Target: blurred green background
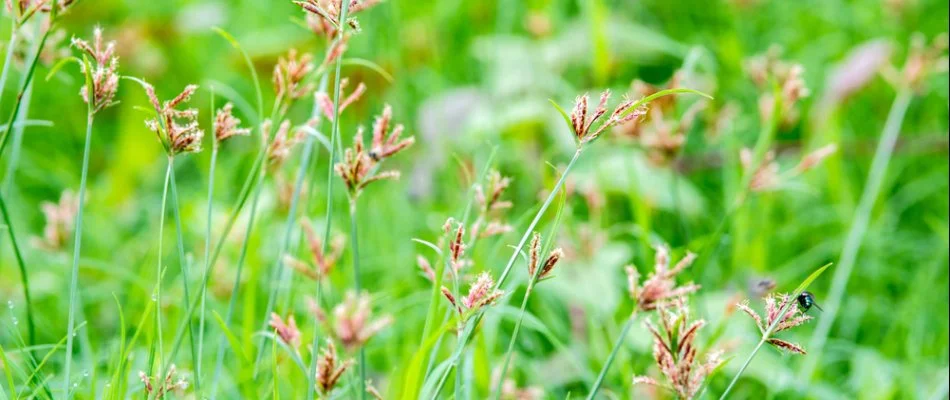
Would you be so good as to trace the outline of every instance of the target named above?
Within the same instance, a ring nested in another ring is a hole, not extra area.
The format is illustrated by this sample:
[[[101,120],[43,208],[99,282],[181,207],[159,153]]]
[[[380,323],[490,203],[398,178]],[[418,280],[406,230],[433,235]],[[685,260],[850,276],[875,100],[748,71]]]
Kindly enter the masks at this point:
[[[393,163],[403,171],[403,180],[371,186],[361,200],[361,254],[366,288],[374,294],[377,308],[397,320],[367,347],[371,375],[382,389],[398,387],[399,374],[417,347],[428,303],[429,284],[415,266],[416,254],[432,255],[409,237],[436,241],[443,221],[464,208],[468,182],[462,168],[480,169],[497,146],[496,168],[512,178],[510,220],[516,232],[487,241],[474,250],[475,270],[500,270],[540,199],[573,151],[570,135],[548,98],[568,108],[576,95],[611,88],[615,94],[630,93],[634,78],[662,86],[684,65],[690,72],[686,85],[714,95],[691,129],[683,152],[672,163],[653,163],[637,145],[612,134],[592,147],[569,181],[575,190],[565,205],[557,243],[570,253],[558,276],[533,294],[510,376],[522,386],[540,386],[549,398],[578,397],[601,366],[630,308],[622,266],[632,262],[643,270],[652,266],[652,245],[668,242],[676,254],[702,246],[723,219],[740,171],[732,143],[751,147],[760,129],[757,88],[746,72],[744,61],[778,44],[782,59],[802,64],[811,95],[799,105],[800,119],[779,131],[774,146],[784,170],[794,165],[803,153],[827,142],[840,145],[836,155],[778,191],[753,195],[744,209],[729,217],[729,228],[713,259],[683,276],[704,286],[691,304],[710,325],[701,340],[723,328],[717,344],[736,356],[710,381],[710,399],[722,391],[759,337],[750,322],[730,312],[729,305],[746,297],[749,280],[772,277],[787,292],[819,266],[839,258],[895,89],[878,76],[841,100],[837,84],[857,72],[834,73],[854,49],[873,40],[892,49],[887,63],[901,67],[915,31],[931,38],[948,29],[948,2],[936,0],[665,1],[547,0],[504,1],[437,1],[389,0],[359,15],[362,32],[351,39],[347,56],[379,64],[393,79],[359,65],[344,66],[345,77],[368,84],[368,93],[347,111],[340,128],[345,142],[387,103],[418,143]],[[926,80],[911,104],[841,307],[811,382],[797,375],[804,359],[765,348],[739,383],[733,398],[862,398],[866,399],[947,398],[950,297],[948,290],[948,81],[945,73]],[[121,74],[144,78],[157,86],[160,98],[170,98],[191,82],[202,86],[191,104],[200,108],[199,122],[209,130],[210,92],[232,89],[252,100],[254,89],[240,54],[210,28],[218,25],[234,35],[251,57],[264,83],[265,105],[274,96],[268,80],[277,58],[292,48],[321,55],[324,44],[302,25],[302,11],[289,1],[143,1],[87,0],[76,5],[64,20],[62,41],[48,44],[64,52],[72,35],[88,38],[96,25],[117,42]],[[118,341],[117,296],[128,321],[138,321],[150,292],[165,158],[160,145],[144,125],[147,97],[132,81],[122,81],[115,106],[97,116],[92,144],[80,279],[87,335],[100,372],[107,371]],[[27,104],[29,119],[51,121],[55,126],[29,126],[2,159],[3,190],[29,265],[40,343],[54,343],[65,333],[70,251],[46,251],[24,238],[41,235],[45,221],[39,205],[78,187],[86,109],[78,93],[83,80],[72,63],[47,79],[49,64],[40,66]],[[253,302],[260,315],[266,297],[265,277],[274,263],[287,211],[278,180],[266,184],[247,263],[251,276],[242,288],[241,303]],[[473,399],[487,396],[492,371],[504,355],[524,287],[520,286],[486,319],[463,369]],[[199,265],[203,255],[209,151],[176,163],[186,251]],[[608,378],[605,398],[669,397],[667,393],[630,387],[633,374],[655,373],[648,333],[637,323]],[[215,192],[216,221],[224,223],[252,161],[258,138],[229,141],[220,154]],[[17,270],[5,232],[0,258],[0,297],[13,307],[0,313],[3,325],[24,313]],[[218,264],[212,308],[223,314],[241,238],[236,233]],[[320,151],[303,214],[320,225],[324,214],[326,153]],[[23,67],[22,55],[11,71],[0,114],[7,117]],[[332,275],[328,298],[341,299],[350,275],[346,262]],[[249,336],[264,316],[237,314],[235,332]],[[177,262],[170,262],[165,295],[174,300],[181,290]],[[307,325],[303,282],[296,282],[295,302],[302,327]],[[820,305],[831,284],[833,269],[811,287]],[[348,225],[345,200],[340,196],[334,211],[335,231]],[[817,324],[811,323],[785,336],[807,345]],[[174,222],[168,217],[165,259],[175,260]],[[309,103],[293,108],[289,117],[298,124],[309,116]],[[276,175],[291,183],[299,153]],[[721,130],[715,123],[728,103],[737,110]],[[11,329],[2,329],[0,341],[6,349],[15,347]],[[136,350],[133,370],[143,369],[148,349]],[[94,376],[78,380],[86,387],[105,384]],[[675,112],[682,114],[695,99],[683,97]],[[62,356],[56,356],[47,373],[57,371]],[[173,316],[181,311],[173,300],[166,311]],[[517,269],[514,283],[524,283],[525,273]],[[300,396],[285,382],[286,397]],[[568,361],[568,353],[580,360],[581,369]],[[9,18],[0,27],[5,43]]]

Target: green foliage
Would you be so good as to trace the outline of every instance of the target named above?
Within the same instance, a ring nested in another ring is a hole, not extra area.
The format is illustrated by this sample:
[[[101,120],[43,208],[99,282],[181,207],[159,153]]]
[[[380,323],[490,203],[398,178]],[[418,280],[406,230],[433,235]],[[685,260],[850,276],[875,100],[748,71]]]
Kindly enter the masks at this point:
[[[417,144],[385,165],[402,172],[402,179],[374,184],[362,194],[358,216],[360,284],[372,295],[374,314],[394,317],[364,348],[366,375],[386,398],[489,398],[502,383],[492,377],[509,360],[506,376],[518,387],[539,387],[547,398],[584,398],[609,359],[599,396],[640,399],[646,389],[630,384],[633,375],[659,376],[643,314],[632,323],[624,266],[633,263],[644,279],[652,269],[655,245],[669,243],[675,260],[690,250],[700,259],[677,279],[703,286],[688,304],[708,325],[697,340],[707,349],[728,349],[727,360],[704,385],[702,398],[721,397],[761,337],[750,321],[731,306],[753,296],[748,283],[768,277],[785,293],[804,280],[824,307],[836,282],[847,283],[819,355],[789,356],[764,345],[737,380],[728,398],[946,398],[950,342],[948,135],[948,77],[933,74],[914,90],[876,200],[868,204],[866,228],[848,281],[834,277],[891,104],[899,92],[877,73],[845,97],[835,97],[843,76],[834,73],[857,46],[879,38],[892,49],[886,63],[900,70],[916,31],[930,39],[947,28],[948,3],[940,1],[583,1],[545,0],[485,2],[388,0],[356,15],[360,26],[339,63],[347,94],[361,81],[369,90],[337,118],[299,129],[318,144],[307,161],[299,145],[279,169],[269,166],[258,128],[275,96],[267,81],[278,59],[291,49],[314,54],[321,79],[335,79],[334,65],[320,67],[329,41],[310,32],[299,7],[290,1],[104,0],[77,3],[55,21],[64,37],[87,37],[97,24],[117,43],[121,75],[152,83],[163,100],[191,82],[202,86],[189,104],[198,108],[207,150],[211,149],[211,92],[219,105],[228,100],[253,135],[222,143],[212,173],[210,151],[174,160],[180,231],[159,227],[166,162],[162,146],[142,123],[153,111],[135,80],[121,80],[115,105],[97,114],[91,138],[74,318],[77,332],[69,376],[64,376],[72,262],[72,230],[58,250],[40,246],[46,222],[41,205],[80,188],[88,114],[78,90],[91,79],[67,64],[81,59],[61,54],[69,42],[41,29],[49,14],[36,12],[17,33],[0,92],[0,173],[7,173],[15,149],[19,153],[9,187],[0,193],[5,212],[0,231],[0,301],[13,307],[0,309],[0,398],[65,398],[64,381],[75,399],[142,397],[139,370],[154,377],[173,363],[194,389],[195,357],[202,360],[201,392],[221,398],[302,397],[311,381],[311,345],[334,335],[334,308],[354,285],[352,249],[347,246],[318,291],[314,282],[295,272],[273,310],[283,317],[294,314],[302,333],[300,348],[291,348],[266,327],[269,278],[282,252],[310,263],[310,245],[296,222],[311,220],[320,237],[329,224],[331,237],[350,232],[346,192],[330,169],[330,153],[388,105]],[[576,159],[569,126],[574,97],[613,90],[608,114],[624,94],[661,108],[675,131],[694,105],[704,103],[675,153],[655,153],[627,129],[606,132]],[[472,262],[455,281],[442,255],[448,254],[442,226],[448,217],[474,222],[473,188],[492,167],[513,180],[504,197],[514,205],[504,214],[513,231],[481,240],[465,251]],[[758,87],[750,78],[749,60],[774,44],[783,47],[780,59],[800,64],[811,95],[797,102],[794,121],[762,120],[759,107],[784,108],[774,81]],[[504,277],[505,294],[464,332],[440,291],[416,268],[416,255],[424,255],[439,273],[435,281],[466,295],[472,277],[485,270]],[[567,253],[554,276],[525,294],[530,280],[516,246],[524,233],[537,230]],[[803,155],[832,142],[839,151],[805,173],[785,176],[775,191],[747,190],[755,174],[742,166],[739,150],[750,147],[753,165],[768,162],[771,149],[780,172],[792,171]],[[203,355],[181,350],[189,322],[199,327],[199,299],[207,284]],[[295,127],[322,113],[308,94],[286,112]],[[808,313],[818,319],[781,335],[807,348],[826,313]],[[346,372],[331,398],[357,398],[360,384],[356,365]],[[537,213],[569,164],[560,212]],[[284,197],[300,171],[307,173],[294,215]],[[632,91],[634,78],[658,87],[653,97]],[[213,375],[219,342],[227,349],[220,378]],[[313,296],[329,318],[320,323],[307,304]],[[155,244],[180,234],[183,252]],[[340,361],[358,358],[358,350],[340,346]],[[813,283],[815,266],[836,263]],[[237,286],[234,281],[239,258],[247,266]],[[252,207],[256,214],[251,232],[243,230]],[[161,310],[151,298],[161,282]],[[11,18],[2,18],[0,32],[10,33]],[[31,57],[40,41],[47,51]],[[720,120],[729,104],[737,112]],[[32,95],[13,101],[30,86]]]

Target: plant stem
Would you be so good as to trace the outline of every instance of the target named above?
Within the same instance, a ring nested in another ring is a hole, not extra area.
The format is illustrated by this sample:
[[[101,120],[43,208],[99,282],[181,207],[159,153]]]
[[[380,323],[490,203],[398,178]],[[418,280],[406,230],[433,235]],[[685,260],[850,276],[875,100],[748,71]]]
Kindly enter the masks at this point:
[[[4,59],[4,63],[2,68],[2,72],[0,72],[0,105],[2,105],[2,95],[5,88],[7,78],[11,63],[13,51],[18,35],[18,26],[15,22],[11,24],[11,31],[9,40],[7,46],[5,47],[6,53]]]
[[[243,268],[251,235],[259,201],[259,197],[261,192],[261,185],[257,184],[248,219],[248,223],[240,254],[237,262],[236,273],[227,312],[225,319],[225,325],[230,324],[234,311],[238,297],[237,293],[239,292]],[[211,400],[215,399],[217,394],[217,386],[219,382],[225,354],[226,354],[225,341],[226,337],[222,337],[218,343],[216,366],[212,385]],[[260,179],[264,179],[262,173]]]
[[[78,281],[79,263],[81,252],[81,245],[84,205],[91,141],[91,136],[94,119],[94,114],[90,107],[87,117],[87,125],[81,174],[80,186],[78,196],[78,206],[74,228],[74,244],[69,293],[69,307],[67,328],[66,359],[64,369],[64,387],[69,389],[73,342],[73,331],[75,324],[75,315],[78,299]]]
[[[530,223],[518,244],[514,249],[511,257],[501,275],[499,277],[495,289],[499,289],[504,282],[524,246],[547,209],[553,201],[564,184],[572,168],[582,153],[584,148],[583,146],[578,146],[577,150],[565,169],[560,178]],[[437,393],[441,390],[445,383],[445,379],[452,370],[457,367],[461,353],[470,338],[483,315],[484,311],[479,311],[474,317],[474,321],[467,324],[465,329],[461,335],[458,346],[452,356],[453,361],[451,366],[446,369],[436,388]]]
[[[222,232],[221,236],[218,240],[211,255],[211,259],[205,272],[204,277],[201,283],[200,291],[206,290],[211,274],[211,270],[214,266],[216,260],[222,251],[225,241],[234,225],[239,214],[249,197],[252,190],[260,184],[261,180],[258,174],[264,173],[261,169],[266,155],[266,149],[263,147],[257,156],[245,182],[240,192],[239,199],[234,211],[230,217]],[[177,331],[172,344],[172,348],[169,354],[169,360],[173,360],[179,349],[185,334],[185,329],[187,325],[182,323]],[[184,319],[191,319],[199,305],[199,298],[190,304],[183,316]],[[162,368],[163,373],[167,370],[168,364]]]
[[[525,231],[520,241],[514,250],[497,282],[495,289],[499,289],[506,279],[515,262],[518,258],[521,251],[527,242],[539,221],[555,198],[568,177],[570,171],[582,153],[584,147],[579,146],[556,184],[552,189],[548,196]]]
[[[763,334],[759,342],[750,354],[726,389],[720,397],[720,400],[724,400],[730,392],[752,360],[763,345],[769,338],[783,318],[777,317]],[[780,316],[784,316],[790,307],[794,306],[795,301],[792,297],[777,315]],[[795,293],[796,298],[799,293]]]
[[[22,100],[24,104],[14,122],[13,146],[11,150],[11,155],[7,163],[7,167],[2,184],[2,193],[9,194],[13,184],[16,170],[20,157],[20,153],[22,146],[23,133],[26,126],[23,122],[27,120],[33,91],[33,86],[31,83],[27,88]]]
[[[204,257],[205,261],[202,273],[202,282],[208,271],[208,264],[210,260],[212,228],[213,204],[214,182],[218,151],[218,142],[213,138],[211,139],[215,140],[212,149],[209,171],[209,176],[207,202],[205,253]],[[200,298],[199,326],[198,335],[198,359],[196,367],[196,376],[200,376],[202,372],[203,346],[205,328],[206,306],[206,300],[207,288],[203,287],[199,294]],[[212,383],[213,387],[217,387],[217,367],[216,369],[215,378]],[[214,111],[214,105],[212,99],[212,114]]]
[[[587,400],[592,400],[601,387],[612,364],[624,342],[627,335],[635,320],[636,310],[634,310],[623,326],[620,334],[614,344],[611,351],[591,389],[591,390],[587,397]]]
[[[336,60],[333,90],[334,104],[334,116],[331,131],[330,157],[328,158],[326,210],[325,221],[325,227],[322,246],[324,253],[328,248],[331,233],[333,202],[333,169],[336,161],[339,144],[340,94],[342,59],[342,54]],[[344,40],[347,16],[350,2],[343,0],[337,23],[339,27],[336,41]],[[317,360],[318,336],[315,329],[312,345],[312,353],[309,376],[313,380],[316,374]],[[320,303],[321,287],[320,276],[316,281],[316,301]],[[312,384],[308,386],[307,399],[313,400],[315,395],[315,388]]]
[[[841,306],[843,297],[869,224],[870,216],[881,190],[890,160],[900,133],[902,123],[913,96],[911,89],[903,88],[897,94],[889,112],[870,169],[867,180],[852,221],[839,262],[834,275],[830,292],[825,305],[825,311],[819,320],[809,347],[814,355],[807,360],[802,368],[799,378],[804,382],[810,381],[822,353],[823,348]]]
[[[156,334],[157,348],[157,356],[158,364],[162,366],[163,348],[163,333],[161,311],[162,297],[161,299],[163,268],[162,263],[163,241],[163,232],[168,190],[170,181],[173,162],[171,157],[169,157],[165,175],[160,211],[160,220],[158,236],[158,244],[156,274],[156,294],[155,298],[156,322],[157,336]],[[160,376],[164,376],[164,370],[162,368]],[[172,355],[169,359],[173,359]]]
[[[521,326],[523,321],[529,297],[537,280],[537,275],[540,273],[541,267],[539,265],[534,276],[529,277],[530,280],[528,285],[520,308],[519,317],[514,328],[502,366],[498,381],[495,390],[495,399],[497,400],[501,398],[502,388],[506,374]]]
[[[184,244],[182,232],[184,228],[181,222],[180,213],[177,190],[176,176],[174,168],[174,159],[173,157],[168,161],[172,164],[170,180],[171,185],[172,207],[174,213],[176,226],[177,245],[183,288],[183,298],[185,307],[191,303],[188,281],[189,275],[189,270],[184,251]],[[188,325],[189,341],[192,358],[193,363],[198,363],[196,347],[196,336],[191,318],[187,318],[182,322]],[[195,390],[200,393],[200,378],[196,373],[195,377]]]
[[[6,124],[6,129],[0,137],[0,156],[2,156],[3,151],[6,147],[14,121],[18,114],[22,104],[22,100],[26,89],[32,81],[41,53],[50,34],[55,26],[55,15],[56,3],[54,3],[48,27],[41,37],[31,61],[27,66],[26,73],[21,80],[21,85],[19,90],[12,110]],[[13,47],[9,48],[7,57],[11,56],[9,51]],[[0,85],[0,89],[4,88]]]
[[[361,287],[361,274],[359,260],[357,209],[357,197],[355,194],[350,200],[350,228],[351,248],[352,262],[354,277],[354,286],[358,297],[360,295]],[[360,346],[358,352],[358,367],[360,379],[359,387],[360,389],[359,399],[365,399],[366,389],[366,371],[365,346]]]
[[[290,271],[286,269],[283,260],[288,250],[295,225],[300,196],[305,180],[308,174],[308,169],[315,145],[315,138],[311,135],[307,135],[296,178],[287,217],[285,221],[284,233],[274,267],[267,285],[270,289],[268,300],[264,315],[268,316],[274,309],[282,290],[289,285],[290,277]],[[327,76],[323,75],[318,92],[325,90],[327,83]],[[318,110],[315,105],[311,118],[318,117]],[[265,346],[259,346],[258,361],[262,355]],[[278,285],[273,285],[276,280]],[[267,318],[264,323],[267,324]]]
[[[15,233],[6,204],[1,193],[0,193],[0,212],[2,212],[3,221],[6,226],[11,238],[11,242],[20,272],[21,283],[23,287],[24,297],[26,304],[29,335],[31,344],[35,341],[35,329],[33,320],[32,303],[31,296],[29,290],[29,282],[24,260],[17,241]]]

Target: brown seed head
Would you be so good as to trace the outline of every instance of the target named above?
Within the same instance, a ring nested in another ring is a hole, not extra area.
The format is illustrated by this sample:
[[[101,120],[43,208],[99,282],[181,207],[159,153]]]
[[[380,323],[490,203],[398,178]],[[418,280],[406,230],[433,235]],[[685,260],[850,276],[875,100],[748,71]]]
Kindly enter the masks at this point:
[[[362,346],[376,334],[392,322],[392,317],[386,316],[372,320],[371,301],[370,295],[364,293],[357,296],[355,292],[350,291],[346,294],[344,302],[336,306],[333,311],[335,322],[334,330],[337,337],[348,350]]]
[[[313,91],[315,87],[313,83],[304,83],[305,77],[316,69],[313,63],[313,56],[308,53],[298,56],[296,49],[290,49],[285,57],[280,57],[274,69],[273,76],[274,91],[278,98],[290,101],[296,100],[301,98]]]
[[[691,283],[677,287],[675,281],[675,277],[691,264],[696,258],[695,254],[689,253],[671,269],[669,269],[669,256],[668,249],[664,246],[658,246],[656,254],[654,272],[650,274],[642,286],[638,284],[639,275],[633,266],[627,267],[628,287],[631,297],[637,304],[638,309],[644,311],[654,310],[665,301],[681,298],[698,290],[701,286]]]
[[[396,153],[405,149],[414,143],[414,137],[400,140],[399,137],[403,129],[402,125],[398,125],[388,134],[392,113],[391,108],[387,104],[381,116],[377,117],[373,127],[373,133],[372,144],[369,152],[365,151],[362,137],[364,128],[359,127],[353,141],[352,147],[346,150],[342,161],[334,166],[335,171],[343,180],[352,195],[358,196],[369,183],[380,180],[389,179],[398,179],[400,175],[398,171],[388,171],[376,172],[380,163]]]
[[[87,65],[83,64],[81,68],[84,73],[88,73],[90,78],[89,84],[82,87],[80,93],[84,101],[89,105],[93,113],[115,104],[114,98],[119,85],[118,58],[115,54],[115,41],[103,43],[102,30],[97,27],[94,31],[94,38],[92,46],[84,40],[74,37],[72,41],[72,45],[90,57],[94,62],[90,71],[86,71]],[[90,97],[90,87],[92,95]]]
[[[775,324],[775,329],[769,334],[771,335],[802,325],[813,318],[803,313],[801,309],[794,303],[794,299],[787,294],[770,294],[765,298],[766,308],[765,319],[761,318],[758,314],[749,307],[747,301],[736,304],[738,308],[747,314],[752,317],[761,334],[765,334],[768,329]],[[779,348],[798,354],[805,354],[805,350],[801,346],[782,340],[770,337],[769,343]],[[787,308],[784,313],[781,311]]]
[[[269,326],[273,328],[277,336],[286,344],[294,348],[299,347],[301,334],[297,326],[293,314],[289,315],[286,322],[276,313],[272,313],[269,323]]]
[[[317,388],[321,394],[326,395],[333,391],[337,383],[347,369],[353,364],[353,360],[340,361],[338,357],[337,352],[332,340],[326,339],[326,345],[323,349],[317,362],[316,383]]]
[[[214,133],[216,141],[215,144],[222,142],[234,136],[246,136],[250,134],[250,128],[240,128],[241,120],[233,116],[233,104],[229,102],[222,108],[218,110],[215,115],[215,120],[213,126]]]
[[[165,144],[170,155],[175,155],[183,153],[195,153],[201,151],[201,142],[204,132],[200,129],[196,120],[198,113],[197,109],[178,110],[176,107],[188,101],[197,89],[198,85],[189,85],[175,98],[160,104],[154,89],[151,85],[146,84],[145,89],[151,103],[159,117],[144,121],[147,127],[155,133],[161,142]]]
[[[486,271],[481,273],[476,280],[471,286],[468,295],[462,300],[462,304],[469,310],[476,310],[488,305],[494,304],[495,301],[505,293],[503,291],[494,289],[494,282],[490,274]]]
[[[649,321],[645,321],[645,325],[652,335],[654,343],[653,353],[656,364],[665,379],[663,384],[652,378],[641,376],[636,376],[632,379],[634,384],[645,384],[666,387],[674,391],[680,398],[689,399],[693,398],[702,386],[705,379],[721,362],[721,352],[710,352],[704,362],[698,362],[697,357],[698,350],[695,345],[696,334],[705,324],[704,319],[690,322],[687,309],[681,305],[678,310],[669,310],[664,307],[659,308],[659,328]]]

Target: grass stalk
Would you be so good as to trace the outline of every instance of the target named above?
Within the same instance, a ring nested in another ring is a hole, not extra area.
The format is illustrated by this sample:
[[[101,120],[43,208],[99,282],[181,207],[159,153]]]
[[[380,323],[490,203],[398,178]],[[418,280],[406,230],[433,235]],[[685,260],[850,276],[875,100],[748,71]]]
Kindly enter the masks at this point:
[[[10,133],[13,127],[13,124],[18,114],[23,102],[22,100],[27,88],[31,83],[42,51],[49,36],[55,25],[55,18],[58,2],[53,2],[49,26],[42,35],[31,60],[26,69],[26,72],[21,80],[20,88],[18,91],[14,105],[6,124],[6,129],[0,137],[0,155],[1,157],[9,141]],[[7,51],[7,58],[11,52]]]
[[[234,313],[238,297],[243,269],[247,253],[248,246],[253,230],[253,225],[256,215],[262,186],[258,184],[255,190],[248,219],[248,223],[236,268],[236,273],[225,319],[225,326],[229,325]],[[215,399],[217,395],[217,389],[220,379],[220,374],[222,370],[224,358],[227,350],[226,345],[226,337],[222,336],[218,344],[217,353],[217,357],[211,393],[211,400]],[[258,178],[263,180],[263,174]]]
[[[31,343],[35,341],[35,325],[33,320],[32,301],[29,289],[29,280],[24,260],[12,224],[7,206],[2,194],[0,194],[0,212],[2,212],[3,221],[6,226],[7,230],[10,235],[11,242],[20,272],[21,285],[23,286],[23,292],[26,305],[26,309],[28,328],[28,333]],[[30,344],[30,346],[35,346],[35,344]]]
[[[163,266],[162,261],[165,211],[167,203],[168,191],[170,185],[171,173],[173,166],[172,158],[169,156],[164,180],[162,197],[160,210],[156,272],[156,290],[154,299],[156,314],[156,328],[157,356],[158,364],[162,366],[162,358],[164,354],[163,347],[163,330],[161,313],[162,295],[162,288]],[[161,376],[164,376],[164,369],[161,369]],[[168,357],[173,359],[173,356]]]
[[[331,234],[333,202],[333,170],[338,154],[338,147],[340,147],[340,95],[342,60],[342,54],[335,62],[335,69],[333,89],[334,107],[334,116],[331,131],[330,155],[328,159],[326,210],[322,248],[324,252],[328,249]],[[344,1],[339,14],[338,22],[339,26],[337,40],[344,40],[346,26],[345,22],[348,14],[350,2]],[[309,375],[312,380],[315,375],[317,364],[317,353],[319,339],[315,329],[312,345],[312,353]],[[312,384],[308,385],[307,400],[313,400],[315,395],[315,388]],[[320,302],[321,283],[319,277],[316,281],[316,301]]]
[[[23,100],[24,105],[21,109],[18,116],[14,121],[13,146],[11,150],[11,154],[7,162],[7,168],[0,189],[4,193],[9,195],[12,188],[20,156],[24,131],[27,124],[23,123],[28,120],[28,116],[33,90],[32,84],[27,87]]]
[[[2,95],[5,88],[13,54],[13,50],[18,37],[18,25],[15,23],[11,23],[11,31],[7,46],[4,48],[7,50],[4,59],[2,70],[0,70],[0,105],[2,105]]]
[[[289,286],[290,276],[290,271],[286,269],[283,260],[289,248],[296,220],[300,196],[309,171],[310,161],[313,156],[315,141],[314,135],[307,135],[296,176],[289,209],[284,228],[284,233],[276,261],[270,280],[271,286],[264,317],[270,315],[279,299],[281,290]],[[317,92],[324,92],[328,83],[328,76],[324,73],[321,78]],[[319,116],[320,110],[315,103],[310,118],[315,118]],[[264,347],[261,345],[258,356],[259,360]],[[276,276],[278,284],[273,286]]]
[[[898,92],[888,114],[879,143],[874,155],[866,182],[851,224],[839,262],[832,280],[832,286],[825,305],[825,311],[820,319],[810,342],[810,347],[815,355],[807,360],[803,366],[799,378],[809,382],[816,367],[830,331],[842,304],[843,297],[869,224],[872,211],[880,193],[905,115],[913,96],[911,89],[905,88]]]
[[[621,331],[614,344],[609,355],[601,369],[586,399],[588,400],[592,400],[599,390],[602,385],[611,366],[624,342],[627,335],[635,320],[637,313],[635,309],[624,324]]]
[[[204,267],[202,271],[202,281],[207,272],[210,259],[212,230],[213,202],[215,175],[219,145],[216,135],[211,135],[212,145],[212,149],[211,158],[209,164],[209,178],[208,185],[205,242]],[[195,372],[196,376],[202,376],[203,356],[203,351],[206,311],[206,300],[207,288],[205,287],[199,292],[200,300],[199,325],[198,336],[198,360],[196,361]],[[210,104],[210,112],[211,126],[214,127],[216,122],[215,107],[215,94],[212,89]]]
[[[79,263],[81,255],[81,245],[85,194],[87,185],[87,179],[92,129],[94,121],[94,113],[90,105],[87,115],[87,124],[81,173],[80,186],[78,194],[78,206],[74,228],[74,244],[69,293],[69,307],[67,327],[66,359],[64,369],[64,387],[69,388],[70,372],[72,360],[73,332],[75,324],[75,315],[78,301],[78,283]]]
[[[216,140],[213,145],[212,150],[209,168],[209,176],[207,202],[207,210],[206,221],[204,267],[202,273],[202,280],[204,280],[204,275],[208,270],[208,263],[210,260],[212,228],[213,204],[214,182],[218,151],[218,143]],[[198,332],[198,359],[195,371],[196,376],[202,376],[203,345],[205,329],[206,307],[206,302],[207,288],[203,287],[199,294],[200,298],[199,327]],[[214,101],[212,98],[212,105],[211,109],[214,110]],[[212,384],[216,386],[216,382]]]
[[[354,279],[354,288],[358,296],[362,288],[361,283],[361,273],[359,260],[358,233],[358,216],[357,197],[353,196],[350,200],[349,205],[351,250]],[[359,399],[365,399],[366,393],[366,368],[365,345],[360,345],[358,352],[358,366],[360,381],[358,386],[360,391]]]
[[[175,217],[177,245],[183,288],[183,298],[185,307],[190,303],[189,275],[188,263],[185,256],[183,236],[182,232],[184,228],[181,222],[177,190],[176,175],[174,168],[174,157],[171,157],[169,162],[172,163],[170,185],[171,185],[172,209]],[[197,363],[198,361],[196,346],[196,336],[194,326],[191,318],[187,318],[182,322],[188,325],[189,341],[193,363]],[[196,374],[194,379],[196,391],[200,392],[200,377]]]
[[[227,238],[245,204],[250,196],[251,191],[260,185],[261,180],[258,174],[264,173],[261,171],[266,155],[266,148],[263,147],[256,158],[240,192],[238,201],[215,246],[208,263],[208,267],[204,273],[199,292],[206,290],[215,262],[220,254]],[[179,349],[185,333],[186,324],[181,324],[172,343],[172,348],[168,358],[169,360],[173,360]],[[200,298],[195,301],[191,302],[183,316],[183,320],[192,318],[198,307]],[[168,365],[164,365],[163,372],[167,369]]]

